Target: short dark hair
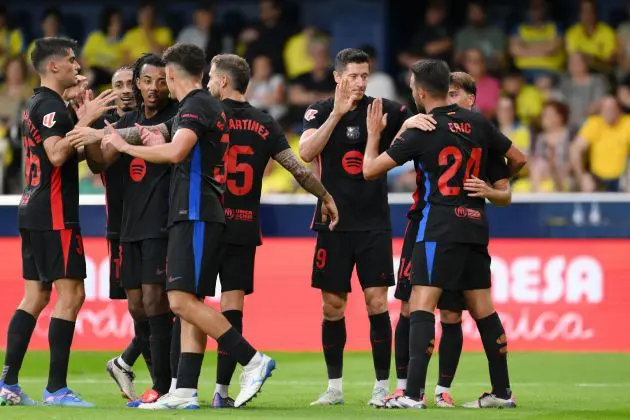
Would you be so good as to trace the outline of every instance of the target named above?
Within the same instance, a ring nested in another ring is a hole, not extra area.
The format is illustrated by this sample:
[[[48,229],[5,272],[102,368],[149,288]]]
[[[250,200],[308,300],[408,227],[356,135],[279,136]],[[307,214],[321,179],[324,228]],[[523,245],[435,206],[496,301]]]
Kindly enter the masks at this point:
[[[99,17],[99,27],[103,33],[107,33],[107,31],[113,16],[118,15],[122,17],[120,10],[114,7],[108,7],[103,9]]]
[[[364,63],[369,63],[369,58],[368,54],[364,51],[359,49],[353,48],[347,48],[338,52],[335,58],[335,70],[338,72],[343,72],[348,64],[353,63],[359,64]]]
[[[54,7],[50,7],[52,8],[47,8],[43,13],[41,19],[42,23],[47,17],[51,16],[55,17],[58,21],[62,21],[62,15],[59,9]]]
[[[119,73],[123,71],[131,71],[132,73],[134,72],[134,68],[131,66],[124,65],[120,67],[112,73],[112,79],[113,81],[114,76]],[[134,80],[134,84],[135,84],[135,79],[133,79],[133,77],[132,75],[132,80]]]
[[[75,56],[78,48],[78,42],[72,39],[60,37],[49,37],[45,38],[42,38],[35,40],[35,46],[30,57],[34,67],[41,75],[44,71],[41,67],[43,63],[54,57],[65,57],[68,53],[68,48],[75,52]]]
[[[150,53],[146,53],[138,58],[135,62],[132,69],[133,70],[133,74],[132,78],[133,82],[132,87],[136,102],[139,105],[143,103],[142,95],[140,90],[137,86],[136,80],[140,78],[142,70],[145,65],[150,65],[161,68],[165,67],[165,62],[158,56],[154,54]]]
[[[418,86],[427,91],[431,96],[438,97],[445,97],[448,93],[450,82],[450,69],[445,61],[433,59],[424,59],[412,65],[411,70],[414,76],[416,86]]]
[[[450,75],[450,84],[462,89],[469,94],[476,95],[477,91],[476,82],[472,76],[465,72],[452,72]]]
[[[167,49],[163,54],[162,58],[166,64],[175,64],[191,76],[202,78],[204,69],[206,68],[206,63],[205,52],[197,46],[192,44],[175,44]]]
[[[569,122],[570,111],[569,107],[565,104],[556,100],[551,100],[544,103],[544,108],[550,107],[554,109],[559,115],[564,126]]]
[[[244,94],[246,92],[251,76],[251,70],[249,65],[245,59],[237,55],[231,54],[221,54],[215,56],[211,61],[211,65],[214,65],[217,70],[227,73],[231,81],[232,87],[240,93]]]

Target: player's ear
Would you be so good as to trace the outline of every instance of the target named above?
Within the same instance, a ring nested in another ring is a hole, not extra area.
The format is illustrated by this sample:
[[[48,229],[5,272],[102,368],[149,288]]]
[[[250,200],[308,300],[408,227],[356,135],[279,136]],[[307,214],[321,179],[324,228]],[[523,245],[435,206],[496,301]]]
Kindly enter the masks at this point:
[[[337,71],[338,70],[334,70],[333,73],[335,82],[338,84],[340,84],[342,80],[342,73]]]

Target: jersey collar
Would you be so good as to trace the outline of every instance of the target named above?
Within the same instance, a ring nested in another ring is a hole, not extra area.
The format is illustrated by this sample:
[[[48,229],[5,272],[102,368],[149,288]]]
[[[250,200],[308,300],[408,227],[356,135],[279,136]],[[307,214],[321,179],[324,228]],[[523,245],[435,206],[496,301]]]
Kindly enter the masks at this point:
[[[455,112],[461,108],[456,104],[452,104],[452,105],[443,106],[441,107],[437,107],[432,110],[430,114],[435,114],[433,115],[440,114],[447,114],[451,112]]]
[[[41,93],[47,94],[49,95],[53,95],[54,97],[58,98],[63,101],[63,99],[58,93],[51,89],[47,87],[43,86],[39,86],[34,89],[34,94]]]

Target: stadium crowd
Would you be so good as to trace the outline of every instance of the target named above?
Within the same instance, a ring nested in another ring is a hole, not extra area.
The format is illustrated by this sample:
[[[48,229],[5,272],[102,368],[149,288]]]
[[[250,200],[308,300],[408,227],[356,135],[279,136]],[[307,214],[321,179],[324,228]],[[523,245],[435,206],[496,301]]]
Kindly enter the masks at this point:
[[[580,0],[578,20],[565,28],[553,20],[546,0],[529,0],[523,19],[508,32],[493,23],[487,2],[472,0],[467,2],[466,23],[452,28],[447,1],[430,1],[409,43],[396,52],[400,71],[394,75],[379,70],[378,51],[370,45],[359,46],[373,58],[367,95],[412,103],[408,87],[408,68],[420,58],[439,58],[472,75],[478,86],[475,110],[494,120],[501,131],[530,156],[528,167],[513,182],[514,192],[610,191],[630,191],[627,162],[630,153],[630,19],[613,26],[599,19],[596,0]],[[103,89],[108,85],[113,71],[123,64],[130,64],[145,52],[159,53],[176,42],[193,43],[205,50],[208,60],[220,52],[234,52],[247,58],[254,73],[246,95],[253,106],[265,109],[281,123],[293,148],[297,151],[304,111],[310,103],[334,94],[331,42],[328,35],[314,27],[300,27],[296,19],[288,17],[287,9],[294,16],[296,2],[260,0],[258,20],[254,22],[232,19],[219,21],[212,2],[199,3],[188,25],[176,34],[169,27],[161,26],[159,12],[150,1],[139,4],[135,26],[126,29],[121,11],[109,8],[102,9],[99,26],[86,34],[80,54],[83,71],[94,89]],[[6,9],[0,6],[0,190],[4,194],[18,194],[22,191],[21,113],[38,80],[28,58],[34,44],[15,28]],[[297,193],[302,191],[290,175],[270,161],[262,193]],[[36,36],[64,36],[64,17],[60,9],[50,8],[41,16],[41,27]],[[403,192],[415,190],[415,173],[412,167],[405,166],[389,175],[390,191]],[[101,181],[84,166],[82,171],[81,193],[103,193]]]

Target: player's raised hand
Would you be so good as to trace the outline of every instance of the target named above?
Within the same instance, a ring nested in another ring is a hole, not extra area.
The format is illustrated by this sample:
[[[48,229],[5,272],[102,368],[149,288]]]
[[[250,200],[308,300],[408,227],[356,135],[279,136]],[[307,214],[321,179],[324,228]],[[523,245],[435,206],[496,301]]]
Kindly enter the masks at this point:
[[[89,127],[76,127],[71,131],[66,134],[66,138],[73,147],[77,148],[96,143],[100,141],[101,139],[100,131],[93,129]]]
[[[329,222],[329,228],[331,231],[335,229],[339,221],[339,215],[337,207],[335,202],[333,198],[330,194],[323,197],[321,210],[322,214],[322,222],[325,223]]]
[[[117,99],[117,94],[111,89],[107,89],[95,98],[92,90],[87,90],[84,96],[84,100],[80,104],[75,110],[76,113],[79,120],[85,121],[90,124],[97,120],[106,112],[117,107],[113,102]],[[76,107],[74,103],[72,107]]]
[[[372,103],[368,105],[366,122],[367,126],[368,135],[379,135],[387,125],[387,114],[383,114],[383,106],[381,98],[376,98]]]
[[[492,193],[493,189],[484,181],[478,178],[473,175],[464,181],[464,190],[469,192],[468,197],[487,198]]]
[[[75,78],[75,85],[65,90],[62,96],[65,101],[69,101],[75,99],[79,95],[83,93],[87,90],[88,85],[88,81],[86,76],[81,75],[77,75]]]
[[[101,144],[101,146],[103,149],[111,146],[120,152],[124,153],[126,149],[129,145],[119,134],[112,124],[106,120],[105,122],[106,126],[103,138]]]
[[[166,140],[158,129],[154,127],[150,128],[142,126],[136,123],[135,125],[139,132],[143,145],[148,146],[152,146],[156,145],[165,144]]]
[[[334,104],[333,109],[333,113],[340,115],[344,115],[349,112],[353,105],[354,101],[352,97],[349,84],[347,80],[342,79],[341,83],[337,84],[335,91]]]
[[[414,116],[407,119],[402,125],[407,129],[412,128],[416,128],[422,131],[431,131],[435,130],[437,123],[431,114],[418,114]]]

